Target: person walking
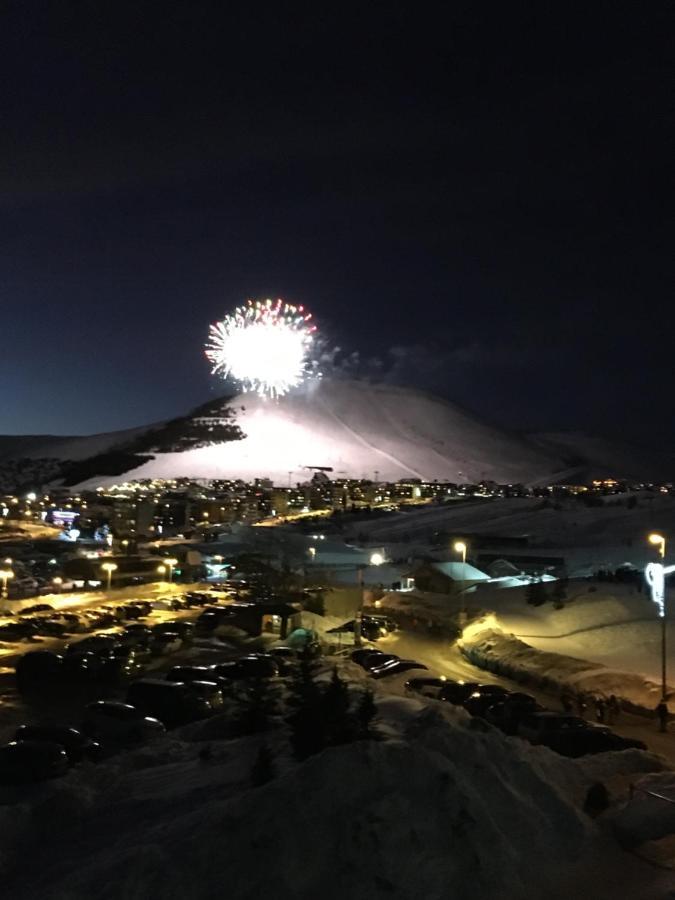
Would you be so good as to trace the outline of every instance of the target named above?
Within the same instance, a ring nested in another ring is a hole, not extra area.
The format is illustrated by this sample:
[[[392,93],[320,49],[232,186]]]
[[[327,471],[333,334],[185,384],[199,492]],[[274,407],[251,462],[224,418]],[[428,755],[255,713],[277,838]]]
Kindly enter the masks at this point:
[[[607,706],[608,708],[608,718],[609,724],[613,724],[618,721],[620,713],[620,703],[613,693],[609,698]]]
[[[596,721],[600,724],[604,724],[605,720],[606,710],[606,704],[604,698],[599,697],[595,699],[595,703]]]
[[[667,732],[669,713],[667,703],[662,699],[656,708],[657,715],[659,720],[659,730],[662,732]]]

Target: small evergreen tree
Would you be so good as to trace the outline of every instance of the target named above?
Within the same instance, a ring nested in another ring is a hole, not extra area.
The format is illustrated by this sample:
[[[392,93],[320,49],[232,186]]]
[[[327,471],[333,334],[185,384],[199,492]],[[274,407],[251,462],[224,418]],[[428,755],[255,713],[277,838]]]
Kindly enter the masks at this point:
[[[560,578],[555,583],[553,589],[553,601],[557,607],[562,608],[567,597],[568,579],[566,578]]]
[[[546,602],[547,596],[545,584],[538,579],[530,582],[528,585],[526,593],[526,602],[531,605],[536,606],[541,606]]]
[[[353,740],[357,731],[356,719],[350,708],[350,699],[347,684],[339,677],[336,666],[334,667],[330,683],[322,697],[321,711],[324,724],[324,731],[326,743],[332,745],[345,743]]]
[[[251,784],[255,787],[261,786],[274,778],[276,774],[273,755],[268,745],[264,742],[260,747],[250,773]]]
[[[377,734],[373,727],[373,721],[376,717],[377,711],[372,690],[367,689],[363,694],[358,704],[356,712],[356,716],[358,727],[358,738],[365,739],[376,737]]]

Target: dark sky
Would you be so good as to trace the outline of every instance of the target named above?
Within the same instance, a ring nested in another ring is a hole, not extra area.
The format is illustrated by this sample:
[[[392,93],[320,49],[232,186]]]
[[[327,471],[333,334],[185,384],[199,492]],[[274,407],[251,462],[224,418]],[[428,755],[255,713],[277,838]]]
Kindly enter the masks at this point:
[[[0,432],[72,433],[123,427],[176,415],[223,390],[210,376],[201,351],[208,324],[248,297],[278,296],[311,307],[328,343],[360,354],[365,372],[379,358],[388,376],[434,390],[491,420],[517,428],[579,429],[645,441],[675,437],[672,395],[675,260],[673,219],[675,6],[669,2],[396,3],[273,5],[185,2],[62,2],[5,5],[0,22],[0,309]]]

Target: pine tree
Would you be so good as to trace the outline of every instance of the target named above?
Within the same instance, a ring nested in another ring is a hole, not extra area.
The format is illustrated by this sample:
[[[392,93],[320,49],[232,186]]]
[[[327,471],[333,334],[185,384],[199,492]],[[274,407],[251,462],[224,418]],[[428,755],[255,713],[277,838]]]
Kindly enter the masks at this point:
[[[361,739],[367,739],[376,737],[377,733],[373,727],[373,721],[377,714],[377,709],[374,700],[374,696],[372,690],[366,689],[362,695],[356,710],[356,717],[358,725],[358,737]]]
[[[545,584],[538,579],[530,582],[528,585],[526,593],[526,602],[531,605],[536,606],[541,606],[546,602],[547,596]]]
[[[260,747],[250,773],[251,784],[256,787],[260,786],[268,782],[274,778],[276,774],[273,755],[267,743],[263,743]]]
[[[350,700],[348,686],[340,677],[335,666],[330,682],[322,697],[322,717],[324,722],[327,744],[342,744],[354,739],[357,730],[357,724],[356,717],[350,712]]]
[[[568,578],[560,578],[555,583],[553,589],[553,599],[555,604],[558,608],[562,608],[564,604],[564,601],[567,597]]]

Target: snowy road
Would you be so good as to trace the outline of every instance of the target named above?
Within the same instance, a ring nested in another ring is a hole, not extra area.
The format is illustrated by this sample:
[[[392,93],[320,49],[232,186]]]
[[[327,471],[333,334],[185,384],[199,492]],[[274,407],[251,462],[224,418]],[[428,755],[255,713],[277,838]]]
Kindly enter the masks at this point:
[[[399,631],[378,642],[378,646],[386,652],[396,653],[403,658],[414,659],[428,666],[432,674],[444,675],[451,679],[499,684],[513,691],[525,691],[535,697],[542,705],[555,710],[562,710],[559,697],[548,694],[485,671],[473,665],[462,655],[457,647],[444,640],[418,633]],[[675,766],[675,723],[671,723],[672,732],[665,734],[658,733],[657,723],[637,716],[622,714],[619,721],[611,727],[622,736],[644,741],[652,752],[658,753]],[[379,684],[398,694],[404,693],[403,685],[408,678],[415,676],[414,672],[392,678],[380,680]]]

